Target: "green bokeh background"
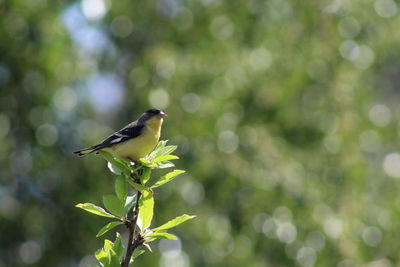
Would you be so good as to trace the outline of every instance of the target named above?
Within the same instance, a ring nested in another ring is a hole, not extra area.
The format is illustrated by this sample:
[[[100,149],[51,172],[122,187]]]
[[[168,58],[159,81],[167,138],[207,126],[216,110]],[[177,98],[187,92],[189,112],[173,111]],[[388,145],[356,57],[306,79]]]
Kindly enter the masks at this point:
[[[103,242],[94,235],[108,220],[87,214],[73,206],[81,201],[100,204],[102,195],[112,192],[113,178],[101,156],[74,157],[70,151],[96,142],[133,120],[150,107],[162,108],[169,114],[163,127],[162,137],[179,146],[177,168],[188,170],[185,174],[155,192],[156,204],[154,226],[183,213],[196,214],[197,218],[173,230],[180,241],[164,241],[153,244],[154,252],[139,257],[136,266],[248,266],[252,267],[271,266],[359,266],[382,267],[399,266],[400,222],[399,178],[400,174],[399,134],[400,60],[399,2],[394,0],[335,0],[331,1],[259,0],[180,0],[138,1],[84,0],[80,1],[2,0],[0,4],[0,266],[86,266],[94,261],[92,254]]]

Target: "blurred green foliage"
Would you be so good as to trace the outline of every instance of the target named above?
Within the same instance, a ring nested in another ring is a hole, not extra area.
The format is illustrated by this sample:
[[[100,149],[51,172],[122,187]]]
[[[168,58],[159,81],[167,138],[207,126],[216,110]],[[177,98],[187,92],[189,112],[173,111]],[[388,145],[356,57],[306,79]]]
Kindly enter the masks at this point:
[[[85,266],[95,262],[91,252],[102,246],[102,240],[92,238],[104,222],[80,214],[74,205],[80,201],[97,203],[98,196],[112,192],[112,181],[104,160],[95,156],[76,158],[70,152],[84,145],[91,145],[133,120],[149,107],[163,108],[169,115],[164,125],[162,137],[179,146],[180,161],[177,167],[187,170],[186,174],[156,193],[156,225],[185,212],[198,215],[194,221],[175,230],[180,241],[163,241],[153,248],[154,252],[138,259],[137,266],[395,266],[399,263],[397,221],[400,207],[399,186],[400,168],[399,135],[400,33],[399,2],[394,0],[336,0],[330,1],[258,0],[209,0],[191,1],[179,0],[137,1],[84,0],[80,1],[2,0],[0,7],[0,266]]]

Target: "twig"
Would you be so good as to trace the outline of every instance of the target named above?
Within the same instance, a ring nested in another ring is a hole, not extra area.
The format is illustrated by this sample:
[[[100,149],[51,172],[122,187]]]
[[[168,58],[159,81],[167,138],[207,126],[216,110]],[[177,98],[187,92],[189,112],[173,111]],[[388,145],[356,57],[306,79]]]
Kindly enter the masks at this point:
[[[126,267],[128,267],[132,255],[135,249],[142,244],[143,244],[143,240],[141,236],[139,235],[135,236],[136,230],[137,221],[139,213],[139,201],[141,196],[141,192],[137,190],[137,196],[136,203],[133,215],[133,221],[132,221],[125,225],[129,228],[129,235],[128,244],[124,260],[122,261],[121,266]]]

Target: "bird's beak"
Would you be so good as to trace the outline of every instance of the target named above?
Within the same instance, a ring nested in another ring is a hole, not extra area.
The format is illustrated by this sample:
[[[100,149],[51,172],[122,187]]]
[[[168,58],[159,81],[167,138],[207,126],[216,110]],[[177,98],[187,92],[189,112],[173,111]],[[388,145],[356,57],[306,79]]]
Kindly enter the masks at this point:
[[[167,116],[168,115],[164,112],[162,110],[159,114],[160,117],[163,118]]]

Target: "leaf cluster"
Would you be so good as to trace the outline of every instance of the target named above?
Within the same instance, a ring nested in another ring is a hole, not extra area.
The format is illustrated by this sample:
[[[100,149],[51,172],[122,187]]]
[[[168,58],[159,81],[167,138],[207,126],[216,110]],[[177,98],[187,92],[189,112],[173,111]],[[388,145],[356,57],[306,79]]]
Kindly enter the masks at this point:
[[[120,225],[125,225],[130,231],[132,235],[132,240],[128,240],[127,248],[124,246],[119,232],[116,233],[115,242],[105,239],[103,248],[96,251],[95,256],[101,266],[108,267],[115,267],[122,266],[127,259],[131,264],[137,257],[145,252],[145,250],[136,248],[141,246],[145,246],[151,251],[150,243],[158,239],[176,239],[176,236],[166,231],[194,217],[186,214],[175,218],[158,227],[150,228],[154,213],[154,203],[153,190],[158,187],[165,184],[184,172],[183,170],[173,169],[160,177],[151,179],[152,171],[156,169],[170,168],[175,166],[171,161],[179,158],[175,155],[170,154],[175,151],[176,146],[166,145],[167,141],[160,141],[152,153],[135,163],[114,157],[110,154],[102,151],[101,154],[107,161],[107,165],[110,171],[116,175],[114,186],[115,194],[103,195],[103,202],[104,208],[91,203],[80,203],[75,206],[95,215],[113,219],[98,231],[96,237],[100,237],[111,230]],[[131,253],[126,253],[125,257],[129,256],[129,259],[124,258],[124,250]]]

